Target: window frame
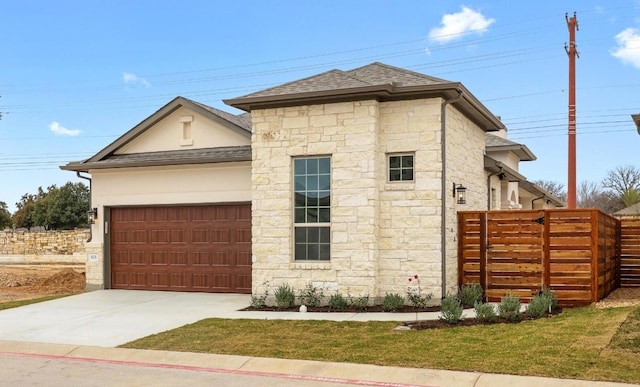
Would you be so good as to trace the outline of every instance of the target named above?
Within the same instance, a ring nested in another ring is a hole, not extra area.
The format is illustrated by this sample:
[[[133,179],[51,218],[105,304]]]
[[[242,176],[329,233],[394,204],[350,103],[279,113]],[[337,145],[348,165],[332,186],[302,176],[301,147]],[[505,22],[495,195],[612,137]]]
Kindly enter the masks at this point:
[[[293,262],[331,262],[331,217],[332,207],[331,203],[332,197],[332,161],[330,155],[320,155],[318,156],[301,156],[292,158],[292,252]],[[304,172],[302,172],[300,162],[304,159]],[[309,161],[315,159],[318,163],[314,166]],[[321,160],[327,160],[324,164]],[[300,205],[302,200],[304,204]]]
[[[402,153],[388,153],[386,158],[387,162],[386,175],[387,173],[387,183],[414,183],[416,179],[415,172],[415,152],[404,152]],[[406,158],[411,157],[411,167],[405,167],[403,161],[406,156]],[[412,171],[411,172],[411,179],[403,179],[403,172],[408,170]],[[396,167],[392,167],[392,158],[398,157],[400,166]],[[399,171],[399,179],[396,180],[392,180],[392,171]]]

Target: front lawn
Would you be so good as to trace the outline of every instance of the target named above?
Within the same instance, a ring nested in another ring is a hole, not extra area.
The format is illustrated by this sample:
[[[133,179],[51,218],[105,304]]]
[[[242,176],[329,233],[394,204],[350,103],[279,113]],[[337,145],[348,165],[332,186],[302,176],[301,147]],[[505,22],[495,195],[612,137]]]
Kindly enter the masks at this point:
[[[460,370],[594,380],[604,380],[640,383],[640,307],[601,309],[585,307],[565,310],[562,314],[553,317],[513,324],[402,331],[392,330],[399,324],[392,322],[356,322],[208,319],[176,329],[131,342],[122,347],[252,356],[374,364],[378,365]]]

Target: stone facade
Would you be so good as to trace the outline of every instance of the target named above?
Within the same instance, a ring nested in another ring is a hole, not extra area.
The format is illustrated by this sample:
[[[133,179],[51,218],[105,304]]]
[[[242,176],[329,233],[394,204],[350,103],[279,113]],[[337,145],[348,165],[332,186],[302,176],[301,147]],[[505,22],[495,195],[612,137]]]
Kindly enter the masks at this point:
[[[89,236],[89,230],[85,229],[77,230],[39,232],[21,231],[14,231],[10,230],[0,231],[0,262],[31,263],[84,263],[86,259],[85,243]]]
[[[380,102],[372,100],[253,110],[252,161],[253,294],[263,294],[267,281],[272,288],[286,283],[299,290],[308,284],[325,289],[328,294],[338,293],[381,298],[387,293],[405,293],[409,276],[419,274],[423,291],[433,293],[436,298],[442,294],[442,199],[446,204],[446,266],[447,290],[457,287],[456,204],[449,188],[442,190],[441,98]],[[293,158],[301,156],[331,156],[331,261],[297,261],[293,260],[293,199],[292,172]],[[454,182],[467,186],[467,203],[473,208],[486,208],[486,177],[483,166],[484,132],[450,105],[446,112],[447,166],[446,187],[452,187]],[[389,154],[413,154],[415,159],[414,182],[388,182],[388,158]]]

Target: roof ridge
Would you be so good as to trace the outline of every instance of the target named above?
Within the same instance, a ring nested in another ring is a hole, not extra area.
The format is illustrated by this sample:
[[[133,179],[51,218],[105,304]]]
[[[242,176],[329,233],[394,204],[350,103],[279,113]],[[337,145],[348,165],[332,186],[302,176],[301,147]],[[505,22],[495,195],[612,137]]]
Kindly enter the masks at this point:
[[[318,74],[310,75],[310,76],[280,84],[266,89],[262,89],[245,95],[237,98],[243,98],[250,95],[258,93],[265,93],[271,90],[275,89],[279,89],[295,83],[303,82],[304,81],[326,75],[332,73],[337,73],[344,74],[344,71],[337,69],[332,69]]]
[[[369,64],[347,71],[347,73],[356,72],[359,70],[369,67],[377,66],[381,67],[398,72],[413,76],[416,76],[427,80],[439,82],[450,83],[451,81],[440,78],[434,77],[420,72],[414,71],[384,63],[382,62],[376,61]],[[362,79],[358,79],[362,81]]]

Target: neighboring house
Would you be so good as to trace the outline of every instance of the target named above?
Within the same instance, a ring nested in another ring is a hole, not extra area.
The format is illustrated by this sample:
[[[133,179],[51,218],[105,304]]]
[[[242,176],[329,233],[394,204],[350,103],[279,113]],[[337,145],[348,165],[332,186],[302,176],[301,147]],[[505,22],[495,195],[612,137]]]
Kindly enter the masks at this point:
[[[505,126],[461,84],[378,63],[348,71],[334,70],[224,102],[247,112],[237,116],[178,97],[91,158],[61,168],[92,175],[92,204],[97,210],[87,267],[88,289],[109,288],[261,293],[285,283],[299,290],[310,284],[326,292],[381,297],[388,293],[405,293],[409,276],[420,275],[422,289],[438,298],[457,289],[457,211],[515,207],[533,202],[533,206],[562,204],[517,173],[518,162],[536,159],[526,147],[500,137],[490,137],[486,132],[503,133]]]
[[[524,176],[519,173],[519,162],[524,161],[535,161],[536,157],[527,146],[508,140],[506,130],[501,130],[497,132],[487,133],[486,143],[485,168],[489,172],[488,183],[488,199],[487,208],[491,210],[498,209],[541,209],[561,207],[565,205],[563,201],[536,184],[529,182]]]
[[[630,218],[639,217],[640,219],[640,203],[636,203],[636,204],[630,206],[616,212],[613,215],[617,217],[624,218]]]

